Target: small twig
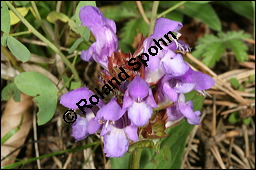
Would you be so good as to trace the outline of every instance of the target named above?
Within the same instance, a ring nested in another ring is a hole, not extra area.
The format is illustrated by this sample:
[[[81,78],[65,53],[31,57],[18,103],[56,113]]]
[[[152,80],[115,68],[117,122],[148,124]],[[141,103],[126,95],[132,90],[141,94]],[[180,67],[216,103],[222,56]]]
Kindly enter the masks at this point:
[[[34,140],[37,141],[37,132],[36,117],[36,108],[34,105],[33,120],[33,130]],[[34,144],[35,149],[36,157],[39,157],[38,143],[36,141]],[[41,168],[40,160],[38,158],[37,163],[38,169],[42,169]]]
[[[63,169],[67,169],[67,167],[69,164],[73,155],[73,153],[70,153],[63,167]]]
[[[227,110],[221,113],[221,115],[226,115],[233,112],[243,110],[241,109],[245,109],[249,107],[247,106],[239,106],[233,109]],[[248,106],[255,106],[255,103],[250,103],[252,104]]]
[[[252,44],[255,44],[255,40],[249,39],[244,39],[244,41],[246,41]]]
[[[212,122],[212,136],[215,136],[216,134],[216,116],[217,118],[216,111],[216,95],[214,95],[213,98],[213,107]]]
[[[212,152],[218,163],[222,169],[227,169],[225,166],[225,165],[222,159],[221,158],[219,151],[217,147],[218,146],[214,146],[210,148],[211,152]]]
[[[237,104],[232,102],[226,101],[216,101],[216,105],[227,106],[231,108],[237,107],[239,105]],[[204,102],[204,104],[212,105],[213,103],[213,101],[211,100],[205,99]]]
[[[246,158],[249,158],[250,156],[250,151],[249,142],[248,133],[247,126],[243,124],[242,127],[244,136],[245,144],[245,152]]]
[[[146,15],[143,7],[141,1],[135,1],[139,11],[143,18],[145,22],[146,22],[149,26],[150,22]]]

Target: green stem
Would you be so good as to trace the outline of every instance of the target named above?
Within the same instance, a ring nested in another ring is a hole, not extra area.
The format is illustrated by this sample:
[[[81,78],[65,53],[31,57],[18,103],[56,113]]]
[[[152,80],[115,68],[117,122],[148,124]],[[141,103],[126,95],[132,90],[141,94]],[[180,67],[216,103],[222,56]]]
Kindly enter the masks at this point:
[[[137,148],[131,153],[130,168],[133,169],[140,169],[140,159],[142,151],[142,148]]]
[[[172,7],[163,12],[157,16],[158,18],[163,16],[177,8],[185,3],[187,1],[182,1]]]
[[[21,32],[9,34],[9,36],[18,36],[22,35],[31,34],[33,32],[29,31],[24,31],[22,32]]]
[[[154,1],[153,4],[151,15],[150,21],[149,32],[149,36],[153,33],[155,22],[157,17],[157,13],[159,2],[160,1]]]
[[[15,8],[9,1],[5,1],[6,4],[10,9],[21,21],[29,30],[41,40],[45,43],[55,52],[60,55],[63,61],[66,65],[69,69],[70,67],[71,72],[74,74],[76,81],[81,81],[78,74],[76,70],[73,66],[60,50],[52,43],[41,34],[25,19]]]
[[[15,167],[18,166],[29,163],[35,161],[39,159],[41,159],[54,156],[66,153],[67,152],[71,152],[80,151],[95,145],[99,145],[101,143],[97,142],[93,142],[95,143],[91,143],[86,145],[76,147],[61,151],[48,154],[33,158],[26,160],[21,161],[11,164],[1,167],[3,169],[10,169]]]
[[[38,20],[41,20],[41,17],[36,5],[34,1],[31,1],[32,6],[34,11],[35,11],[36,16]]]

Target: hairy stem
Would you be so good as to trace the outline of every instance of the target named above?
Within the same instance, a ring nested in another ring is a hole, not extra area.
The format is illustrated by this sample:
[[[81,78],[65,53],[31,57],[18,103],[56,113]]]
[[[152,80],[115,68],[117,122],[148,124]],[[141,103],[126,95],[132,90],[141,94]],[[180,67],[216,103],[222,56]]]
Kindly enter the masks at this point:
[[[69,69],[70,67],[71,72],[74,74],[76,82],[77,81],[81,81],[77,72],[75,68],[69,61],[61,51],[52,43],[41,34],[25,19],[15,8],[9,1],[5,1],[6,4],[10,9],[21,21],[29,30],[41,40],[45,43],[55,52],[60,55],[63,61],[66,65]]]
[[[133,169],[139,169],[140,167],[140,159],[142,151],[142,148],[136,148],[131,154],[130,164],[130,168]]]
[[[151,15],[150,21],[149,32],[149,36],[153,33],[155,22],[157,17],[157,13],[159,2],[160,1],[154,1],[153,4]]]
[[[182,1],[180,2],[166,10],[157,16],[158,18],[163,16],[174,10],[185,3],[187,1]]]

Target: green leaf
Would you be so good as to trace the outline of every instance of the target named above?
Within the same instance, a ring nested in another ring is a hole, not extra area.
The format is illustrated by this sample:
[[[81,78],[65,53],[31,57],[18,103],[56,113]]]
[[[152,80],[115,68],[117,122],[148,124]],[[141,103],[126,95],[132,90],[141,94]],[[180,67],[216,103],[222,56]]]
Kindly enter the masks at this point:
[[[251,123],[252,119],[251,117],[248,117],[243,119],[243,124],[248,125]]]
[[[224,33],[220,32],[218,35],[218,37],[213,35],[205,35],[205,37],[199,39],[197,43],[196,49],[192,54],[197,58],[202,59],[203,63],[210,67],[214,66],[216,62],[220,60],[221,56],[225,51],[228,48],[232,50],[236,56],[237,60],[242,61],[244,61],[248,59],[247,52],[246,54],[247,47],[243,44],[242,40],[251,37],[247,34],[246,34],[242,31],[237,32],[233,31],[229,31],[231,32]]]
[[[20,20],[12,11],[8,11],[10,12],[10,25],[14,25],[18,23]],[[19,7],[21,8],[16,8],[16,9],[24,18],[26,16],[29,10],[29,7]]]
[[[194,127],[193,126],[189,124],[184,120],[183,119],[180,123],[175,126],[174,126],[167,130],[167,132],[169,136],[163,139],[162,143],[161,141],[161,146],[160,153],[156,153],[153,149],[149,149],[151,150],[150,154],[148,154],[148,157],[151,157],[150,161],[146,162],[144,167],[141,168],[148,169],[173,169],[180,168],[182,161],[183,154],[185,147],[187,137],[192,129]]]
[[[129,169],[130,155],[131,154],[127,153],[122,157],[114,158],[110,158],[111,166],[112,169]]]
[[[168,137],[162,139],[160,149],[160,153],[156,153],[154,149],[147,149],[150,151],[145,151],[146,149],[144,149],[143,153],[144,155],[149,161],[141,163],[142,164],[144,169],[175,169],[180,168],[182,161],[184,151],[187,137],[194,126],[189,124],[183,119],[181,122],[167,130]],[[204,96],[198,96],[196,91],[192,91],[192,92],[186,94],[186,101],[192,100],[192,101],[194,105],[194,111],[202,109]],[[140,160],[143,161],[147,161],[144,159]]]
[[[5,3],[6,2],[1,1],[1,31],[6,32],[4,33],[9,33],[10,31],[10,14],[8,8]]]
[[[73,81],[71,83],[70,90],[73,90],[81,87],[81,82],[77,82]]]
[[[3,33],[3,36],[1,38],[1,44],[2,46],[6,46],[7,42],[8,35],[5,33]]]
[[[20,92],[18,88],[16,87],[15,83],[9,83],[8,85],[4,87],[1,93],[1,99],[5,101],[9,100],[11,96],[13,98],[15,102],[19,102],[20,100]]]
[[[68,52],[69,54],[74,52],[77,48],[83,41],[85,39],[82,38],[80,38],[76,40],[74,44],[73,44]]]
[[[238,88],[240,85],[240,83],[239,83],[237,78],[231,78],[230,81],[231,85],[236,88]]]
[[[79,16],[80,8],[88,5],[92,6],[96,6],[96,5],[95,1],[80,1],[76,8],[75,17],[76,23],[78,27],[78,31],[84,40],[88,41],[90,36],[90,31],[88,28],[84,27],[79,26],[83,23],[80,20]]]
[[[247,18],[253,21],[254,20],[254,16],[253,5],[250,1],[219,1],[217,2],[224,6],[230,9],[238,14]]]
[[[142,18],[134,18],[136,19],[132,19],[125,23],[125,25],[122,30],[120,35],[123,42],[130,44],[132,44],[134,40],[134,37],[138,34],[136,33],[140,32],[145,36],[147,35],[149,28],[148,26]]]
[[[103,13],[105,17],[111,19],[115,21],[119,21],[123,19],[125,19],[131,17],[136,17],[137,15],[137,13],[131,10],[130,10],[125,6],[121,4],[122,5],[114,6],[105,6],[100,8],[100,9]],[[120,12],[121,11],[123,12]]]
[[[14,135],[20,130],[20,126],[22,125],[24,116],[22,113],[21,119],[19,125],[15,128],[11,130],[7,133],[6,133],[4,137],[1,138],[1,146],[3,144],[10,138]]]
[[[167,14],[166,15],[165,17],[171,20],[182,22],[183,20],[183,14],[177,11],[173,11]]]
[[[39,108],[38,117],[38,125],[42,125],[48,122],[53,116],[55,112],[57,103],[57,90],[54,84],[46,77],[40,73],[36,72],[24,72],[15,77],[14,81],[18,89],[24,93],[30,96],[34,96],[34,100],[36,104],[37,104]]]
[[[60,12],[54,11],[53,11],[49,13],[47,17],[47,20],[52,23],[54,24],[57,20],[60,20],[65,23],[68,22],[69,18],[68,16]]]
[[[208,3],[212,1],[210,1],[192,1],[190,2],[203,4]]]
[[[239,112],[235,112],[231,113],[228,119],[228,121],[229,123],[234,124],[240,121],[241,120],[240,117]]]
[[[191,1],[192,2],[187,2],[182,6],[178,8],[179,11],[191,17],[196,18],[200,20],[214,30],[219,31],[221,31],[221,23],[219,18],[215,11],[210,4],[205,4],[207,3],[202,4],[198,3],[194,3]]]
[[[241,41],[237,39],[233,39],[235,40],[229,41],[229,46],[234,53],[237,60],[243,62],[247,60],[248,60],[248,55],[246,51],[248,50],[247,46]]]
[[[23,44],[13,37],[12,36],[8,36],[7,41],[7,45],[10,50],[15,57],[16,57],[24,63],[25,62],[29,60],[31,56],[30,52],[27,48],[27,47],[23,45]]]

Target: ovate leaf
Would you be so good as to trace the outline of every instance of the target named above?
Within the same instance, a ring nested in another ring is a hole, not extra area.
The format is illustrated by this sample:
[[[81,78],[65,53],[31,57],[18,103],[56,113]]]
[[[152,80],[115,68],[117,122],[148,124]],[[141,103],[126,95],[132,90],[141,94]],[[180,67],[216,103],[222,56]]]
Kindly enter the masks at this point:
[[[27,48],[27,47],[23,45],[23,44],[13,37],[12,36],[8,36],[7,41],[7,45],[10,50],[15,57],[16,57],[23,62],[25,62],[29,60],[31,56],[30,52]]]
[[[83,42],[83,38],[80,38],[76,40],[74,44],[73,44],[68,52],[69,54],[75,51],[79,45]]]
[[[34,96],[34,100],[38,107],[39,107],[38,117],[38,125],[42,125],[48,122],[53,116],[55,112],[57,103],[57,90],[54,84],[46,77],[40,73],[36,72],[24,72],[15,77],[14,81],[18,89],[24,93],[30,96]]]
[[[215,11],[210,4],[204,3],[205,4],[198,3],[194,3],[191,1],[192,2],[187,2],[182,6],[179,9],[179,11],[191,17],[196,18],[200,20],[214,30],[219,31],[221,31],[221,23],[219,18]]]
[[[4,33],[9,33],[10,29],[10,16],[8,8],[5,3],[6,2],[1,1],[1,31],[6,32]]]
[[[247,18],[253,21],[254,20],[254,16],[253,5],[250,1],[219,1],[217,2],[224,6],[230,9],[238,14]]]
[[[15,83],[10,83],[6,86],[5,86],[1,93],[1,100],[7,101],[11,97],[13,98],[15,102],[19,102],[20,100],[20,92],[18,88],[16,87]]]
[[[114,158],[110,158],[111,166],[112,169],[129,169],[130,155],[131,154],[127,153],[122,157]]]
[[[64,14],[60,12],[54,11],[53,11],[49,13],[47,17],[47,20],[52,23],[54,23],[58,20],[60,20],[65,23],[68,22],[69,18],[69,17]]]
[[[13,25],[16,24],[21,20],[11,11],[10,10],[10,15],[11,23],[9,24]],[[16,9],[23,17],[26,16],[29,10],[29,7],[22,7],[20,8],[16,8]]]

